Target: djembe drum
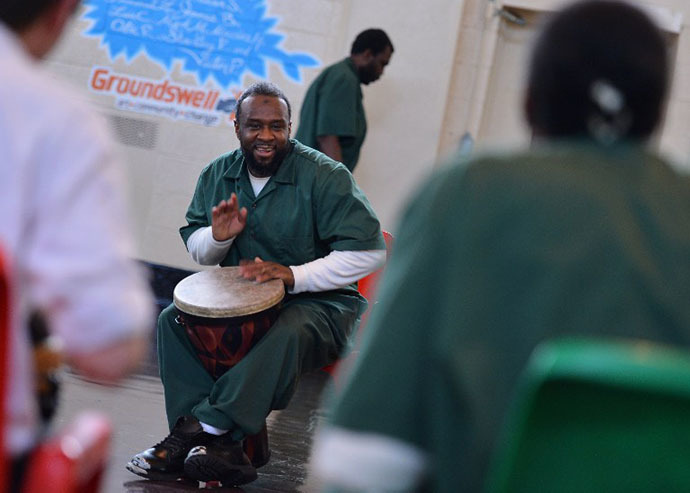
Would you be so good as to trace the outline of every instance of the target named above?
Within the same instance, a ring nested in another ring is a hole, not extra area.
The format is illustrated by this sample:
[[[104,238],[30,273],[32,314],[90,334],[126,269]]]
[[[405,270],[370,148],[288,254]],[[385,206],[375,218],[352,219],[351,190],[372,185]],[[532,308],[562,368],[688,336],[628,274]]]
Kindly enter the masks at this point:
[[[261,284],[241,277],[239,267],[221,267],[221,268],[195,273],[179,282],[173,291],[173,301],[179,312],[178,321],[186,330],[188,336],[202,364],[213,378],[217,379],[241,360],[268,331],[277,318],[281,301],[285,294],[283,281],[276,279]]]

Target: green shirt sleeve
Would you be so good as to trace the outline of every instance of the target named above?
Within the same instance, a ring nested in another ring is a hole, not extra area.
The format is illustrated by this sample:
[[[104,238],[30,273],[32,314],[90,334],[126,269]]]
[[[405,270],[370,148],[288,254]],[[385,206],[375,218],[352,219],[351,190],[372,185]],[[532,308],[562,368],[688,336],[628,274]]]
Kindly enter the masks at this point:
[[[188,224],[180,228],[179,232],[186,246],[189,237],[197,230],[210,225],[209,212],[205,197],[206,179],[208,173],[209,167],[203,170],[198,179],[195,191],[185,217]]]
[[[380,288],[379,302],[373,310],[368,324],[363,329],[362,349],[357,359],[357,363],[335,405],[332,421],[336,426],[390,436],[419,447],[423,446],[425,412],[433,364],[429,341],[438,315],[434,300],[436,293],[434,287],[439,276],[439,260],[435,246],[439,238],[439,230],[426,218],[430,203],[418,196],[409,207],[395,236],[393,254],[387,266]]]
[[[421,450],[428,456],[430,471],[437,467],[457,485],[465,484],[466,463],[448,468],[447,462],[467,455],[472,420],[468,419],[469,408],[464,403],[465,396],[457,386],[453,372],[461,371],[462,362],[451,361],[459,367],[449,372],[448,359],[454,349],[443,344],[444,334],[457,328],[461,321],[448,316],[448,303],[462,304],[453,286],[447,278],[445,261],[457,245],[449,241],[445,225],[458,219],[457,211],[448,211],[442,194],[436,193],[443,185],[443,178],[439,177],[427,184],[411,202],[395,235],[392,255],[382,278],[378,303],[374,305],[368,324],[361,329],[362,339],[361,350],[350,373],[345,376],[341,391],[335,394],[330,423],[338,428],[393,438]],[[436,481],[431,471],[430,482]],[[430,491],[437,491],[432,484]]]
[[[323,171],[320,175],[315,186],[315,210],[316,224],[319,238],[328,244],[332,250],[368,250],[385,249],[385,242],[382,235],[379,222],[367,198],[355,182],[350,172],[342,164]]]

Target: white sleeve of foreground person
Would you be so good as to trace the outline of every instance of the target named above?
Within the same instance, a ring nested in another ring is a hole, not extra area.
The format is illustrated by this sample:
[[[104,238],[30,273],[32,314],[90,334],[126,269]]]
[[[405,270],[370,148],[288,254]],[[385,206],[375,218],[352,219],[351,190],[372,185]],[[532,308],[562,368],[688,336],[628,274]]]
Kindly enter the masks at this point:
[[[29,294],[28,299],[29,306],[39,310],[48,322],[51,331],[62,340],[64,353],[69,363],[88,377],[108,382],[124,377],[136,367],[146,352],[146,343],[155,324],[152,295],[142,266],[136,262],[131,230],[133,225],[128,213],[122,164],[116,158],[104,123],[79,102],[71,101],[50,114],[57,121],[45,121],[53,130],[42,132],[41,144],[32,150],[35,168],[27,180],[33,188],[33,203],[26,210],[25,222],[28,232],[20,262]],[[68,129],[60,130],[60,120],[71,121]]]
[[[358,492],[397,493],[414,491],[426,470],[427,461],[424,453],[414,447],[399,440],[379,434],[359,432],[331,426],[327,426],[319,431],[315,438],[312,450],[309,473],[313,475],[317,484],[350,492]]]

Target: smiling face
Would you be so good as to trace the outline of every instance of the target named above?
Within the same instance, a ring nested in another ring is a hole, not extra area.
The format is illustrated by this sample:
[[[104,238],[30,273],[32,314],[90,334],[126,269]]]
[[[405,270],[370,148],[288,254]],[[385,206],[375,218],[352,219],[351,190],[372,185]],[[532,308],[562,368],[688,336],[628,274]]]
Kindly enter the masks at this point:
[[[279,97],[258,94],[248,97],[243,101],[239,120],[235,120],[235,131],[250,172],[257,177],[267,177],[274,174],[282,162],[289,149],[289,139],[291,128],[287,104]]]

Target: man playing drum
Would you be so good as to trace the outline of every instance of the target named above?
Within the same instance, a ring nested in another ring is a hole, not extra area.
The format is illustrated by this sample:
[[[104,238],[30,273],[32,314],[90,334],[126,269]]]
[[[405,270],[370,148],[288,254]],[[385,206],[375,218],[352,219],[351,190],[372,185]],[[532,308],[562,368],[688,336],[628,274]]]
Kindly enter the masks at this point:
[[[270,411],[286,407],[296,387],[299,375],[336,361],[366,304],[353,283],[381,266],[385,259],[385,245],[377,218],[347,169],[341,164],[291,138],[291,106],[282,91],[270,83],[263,82],[250,86],[237,101],[235,129],[241,147],[216,159],[203,170],[186,216],[188,224],[179,230],[193,259],[202,265],[240,266],[242,277],[260,283],[275,279],[282,279],[287,293],[276,322],[255,347],[237,364],[215,381],[199,360],[173,305],[161,312],[158,325],[158,355],[170,435],[156,445],[134,456],[126,466],[131,472],[152,479],[175,479],[184,476],[201,481],[220,481],[226,484],[243,484],[256,478],[256,471],[242,448],[243,438],[260,432]]]

